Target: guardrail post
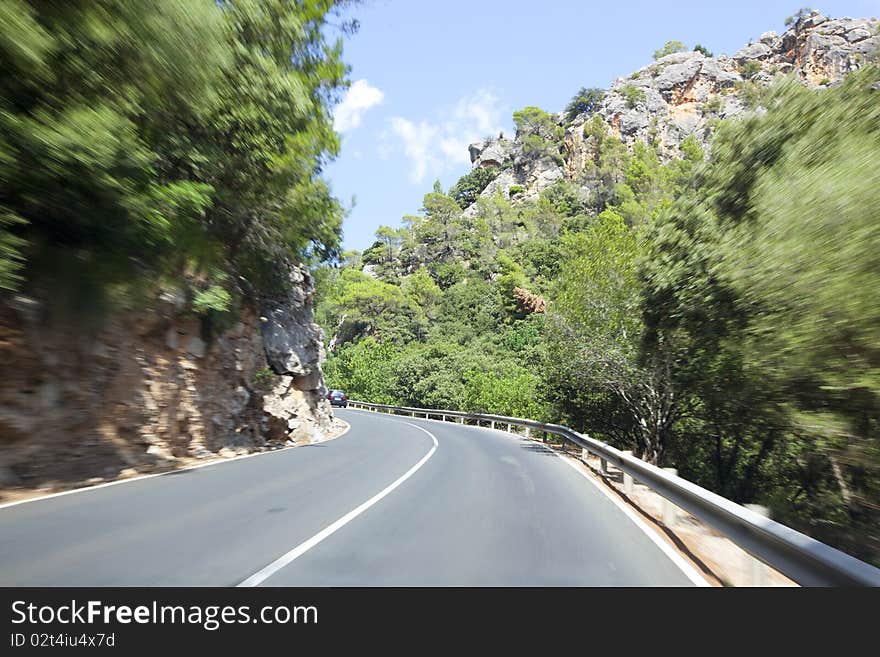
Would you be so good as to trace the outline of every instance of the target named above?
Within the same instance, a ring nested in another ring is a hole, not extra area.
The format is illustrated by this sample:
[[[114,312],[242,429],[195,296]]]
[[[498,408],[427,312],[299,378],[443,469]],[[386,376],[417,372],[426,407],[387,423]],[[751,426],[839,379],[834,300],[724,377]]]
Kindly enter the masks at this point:
[[[443,414],[441,416],[443,422],[446,422],[446,416],[447,415]]]
[[[512,429],[512,426],[509,422],[507,425],[507,432],[510,433],[511,433]]]
[[[634,481],[632,476],[625,472],[623,474],[623,480],[624,492],[627,494],[632,494],[634,489]],[[631,450],[623,450],[623,453],[627,455],[632,456],[633,454]]]
[[[493,429],[495,429],[495,422],[493,419],[490,424],[490,427]]]
[[[587,461],[589,455],[589,451],[585,448],[582,448],[581,456],[581,460],[585,462]]]
[[[761,561],[750,554],[746,553],[747,564],[746,564],[750,579],[749,586],[756,587],[762,587],[767,586],[767,566]],[[770,513],[769,508],[760,505],[752,504],[744,504],[745,507],[765,517],[770,518]]]
[[[604,458],[600,457],[600,472],[603,474],[607,474],[608,472],[607,460]]]
[[[676,523],[677,517],[676,506],[670,501],[664,497],[663,500],[663,523],[668,527],[674,527]],[[664,470],[674,476],[677,476],[677,468],[664,468]]]

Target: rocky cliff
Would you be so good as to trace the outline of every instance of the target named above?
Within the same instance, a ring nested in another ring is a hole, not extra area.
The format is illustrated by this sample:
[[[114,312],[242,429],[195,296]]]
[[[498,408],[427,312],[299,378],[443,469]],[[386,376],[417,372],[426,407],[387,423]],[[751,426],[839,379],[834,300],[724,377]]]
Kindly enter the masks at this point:
[[[473,167],[500,167],[499,175],[482,191],[483,196],[499,193],[528,200],[559,180],[577,182],[593,158],[593,147],[584,124],[600,116],[606,131],[631,146],[638,141],[654,144],[663,158],[668,159],[679,155],[682,142],[691,136],[705,148],[717,120],[738,116],[750,110],[747,98],[750,84],[766,86],[779,74],[790,74],[807,86],[820,87],[839,83],[845,75],[859,68],[876,56],[880,42],[880,19],[827,18],[816,11],[802,16],[782,36],[769,31],[731,56],[709,57],[698,51],[674,53],[661,58],[626,77],[615,80],[594,112],[577,116],[569,121],[562,112],[554,116],[554,121],[565,131],[559,157],[534,157],[526,154],[520,134],[514,140],[492,139],[472,144],[469,149]]]
[[[166,292],[142,310],[113,314],[95,328],[53,314],[51,300],[13,294],[0,302],[0,354],[4,375],[0,380],[0,488],[55,488],[170,468],[209,457],[227,456],[289,444],[315,442],[337,429],[326,396],[320,364],[323,358],[322,332],[312,319],[313,282],[306,268],[289,267],[291,285],[285,298],[266,301],[244,309],[233,326],[206,334],[204,322],[184,310],[183,298]]]

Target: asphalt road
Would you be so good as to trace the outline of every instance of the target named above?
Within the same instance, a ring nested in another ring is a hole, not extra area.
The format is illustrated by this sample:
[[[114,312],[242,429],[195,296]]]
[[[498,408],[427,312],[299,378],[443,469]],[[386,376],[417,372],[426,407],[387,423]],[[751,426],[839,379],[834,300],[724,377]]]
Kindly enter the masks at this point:
[[[0,508],[0,586],[232,586],[240,584],[274,586],[613,586],[692,585],[682,569],[596,487],[563,460],[537,444],[498,431],[350,410],[336,411],[353,426],[346,436],[327,442]]]

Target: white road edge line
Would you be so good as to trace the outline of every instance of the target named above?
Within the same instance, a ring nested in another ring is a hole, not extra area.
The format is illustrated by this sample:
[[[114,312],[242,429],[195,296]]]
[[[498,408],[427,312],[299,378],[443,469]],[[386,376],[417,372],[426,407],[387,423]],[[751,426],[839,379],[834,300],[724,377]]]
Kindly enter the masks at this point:
[[[659,537],[636,513],[592,478],[588,473],[583,470],[570,458],[563,457],[552,450],[545,448],[560,458],[597,488],[621,511],[658,546],[665,555],[698,587],[711,587],[709,583],[699,572],[695,567],[686,560],[666,542]]]
[[[435,453],[439,444],[436,437],[430,432],[423,428],[408,422],[402,422],[425,433],[432,439],[433,445],[429,452],[405,473],[387,487],[310,538],[303,542],[237,585],[239,587],[253,587],[257,586],[347,524],[380,501],[403,483],[419,470]]]
[[[87,486],[31,498],[0,504],[0,510],[10,507],[78,493],[86,492],[112,486],[164,476],[181,472],[219,465],[249,458],[283,452],[303,445],[292,445],[276,449],[262,452],[255,452],[220,460],[213,460],[209,462],[196,464],[158,473],[148,474]],[[350,423],[346,423],[347,427],[339,434],[328,440],[334,440],[348,433],[351,428]]]
[[[566,463],[598,489],[646,535],[683,573],[687,577],[698,587],[711,587],[710,583],[701,575],[699,571],[666,542],[630,508],[613,495],[569,458],[565,458],[553,450],[540,443],[536,443],[544,449]],[[486,427],[479,427],[454,423],[446,423],[458,426],[467,426],[472,429],[484,429],[497,432],[516,440],[526,440],[523,436],[507,432],[502,429]],[[426,421],[442,422],[442,420],[430,420]],[[427,420],[424,418],[414,418],[416,419]]]

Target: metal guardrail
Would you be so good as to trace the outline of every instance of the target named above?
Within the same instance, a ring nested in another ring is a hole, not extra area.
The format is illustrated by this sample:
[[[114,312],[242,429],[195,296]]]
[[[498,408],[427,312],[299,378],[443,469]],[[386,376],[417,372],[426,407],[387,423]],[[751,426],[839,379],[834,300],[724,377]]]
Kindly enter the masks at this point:
[[[713,527],[746,551],[802,586],[880,586],[880,569],[773,520],[627,453],[561,425],[551,424],[520,418],[456,411],[393,406],[349,400],[350,407],[393,413],[406,413],[413,416],[436,417],[440,419],[456,418],[461,421],[488,422],[494,428],[497,423],[526,428],[526,437],[533,430],[555,435],[612,464],[637,481],[643,483],[668,500]]]

